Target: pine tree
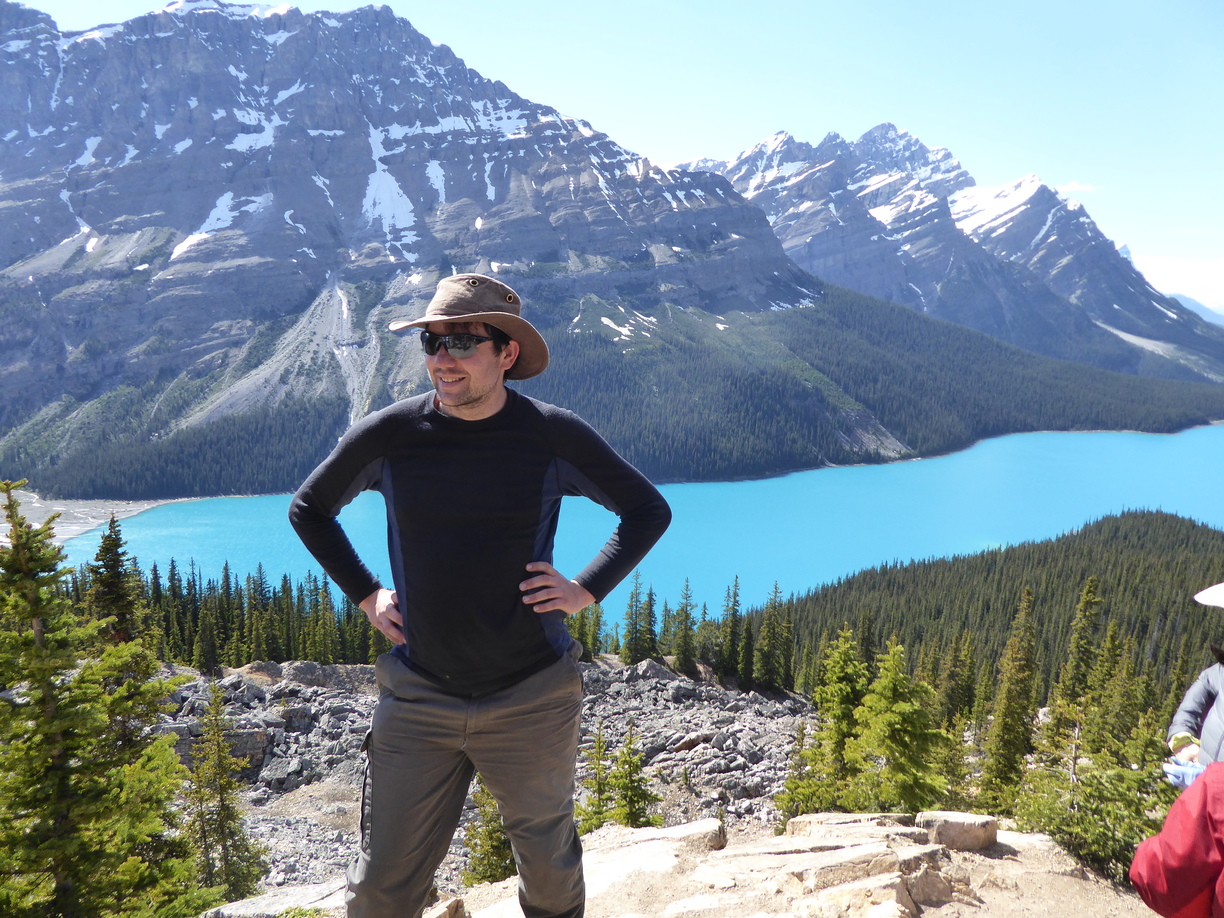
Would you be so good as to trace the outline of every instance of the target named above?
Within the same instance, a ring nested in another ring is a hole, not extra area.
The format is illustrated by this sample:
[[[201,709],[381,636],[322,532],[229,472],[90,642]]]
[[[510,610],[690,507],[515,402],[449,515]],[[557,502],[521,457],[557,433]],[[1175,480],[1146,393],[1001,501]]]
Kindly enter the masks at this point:
[[[582,785],[586,791],[584,798],[575,804],[575,816],[580,834],[585,834],[601,827],[612,820],[613,798],[607,749],[603,731],[603,723],[602,718],[597,724],[593,747],[587,763],[589,772]]]
[[[572,615],[566,616],[565,624],[572,638],[580,643],[583,648],[579,658],[580,662],[592,662],[593,658],[587,639],[590,614],[587,607]]]
[[[1079,746],[1083,715],[1083,703],[1088,691],[1088,680],[1095,655],[1094,638],[1101,599],[1097,596],[1099,585],[1097,577],[1089,577],[1083,588],[1072,620],[1068,655],[1061,668],[1058,681],[1050,693],[1050,718],[1045,729],[1045,745],[1052,748],[1072,744]]]
[[[159,664],[140,642],[106,643],[97,657],[81,658],[82,651],[96,652],[103,622],[78,620],[62,592],[64,553],[51,541],[54,517],[35,529],[23,519],[13,492],[24,483],[1,482],[9,528],[9,544],[0,547],[0,684],[10,687],[10,696],[0,707],[0,914],[14,918],[112,918],[153,915],[163,918],[194,915],[216,902],[216,897],[197,886],[189,845],[179,834],[172,803],[186,775],[173,750],[174,736],[151,733],[172,686],[153,677]]]
[[[596,659],[606,650],[603,634],[603,612],[601,604],[597,602],[586,608],[589,616],[586,637],[583,642],[588,654],[592,660]]]
[[[1169,689],[1157,714],[1158,722],[1165,725],[1170,723],[1182,700],[1186,691],[1191,683],[1188,656],[1188,641],[1183,639],[1171,671],[1169,675]]]
[[[192,656],[192,666],[204,674],[215,675],[220,671],[220,650],[217,640],[216,614],[210,603],[206,602],[203,607]]]
[[[738,685],[739,689],[744,692],[752,691],[755,686],[754,672],[755,652],[755,639],[751,619],[745,617],[740,642],[740,651]]]
[[[242,763],[233,755],[225,734],[224,693],[214,682],[210,688],[210,700],[201,722],[202,735],[192,751],[193,773],[185,794],[187,817],[186,831],[198,851],[200,877],[205,886],[221,888],[226,902],[254,895],[267,868],[264,850],[247,836],[242,823],[240,796],[242,785],[234,776]]]
[[[795,690],[796,670],[796,648],[794,632],[794,624],[791,605],[787,604],[784,609],[781,625],[781,663],[780,688],[784,691],[791,691]]]
[[[979,739],[986,729],[990,715],[994,707],[997,682],[993,666],[983,662],[979,667],[974,696],[974,702],[970,721],[975,739]]]
[[[721,621],[719,650],[715,668],[720,680],[739,675],[739,646],[741,631],[741,619],[738,575],[727,588]]]
[[[630,722],[624,743],[618,752],[609,777],[614,802],[612,816],[615,821],[631,828],[662,825],[663,816],[650,814],[650,809],[662,799],[650,790],[643,766],[643,755],[636,751],[634,725]]]
[[[316,654],[310,658],[322,664],[331,664],[340,662],[340,645],[337,612],[328,582],[324,579],[317,588],[318,608],[315,618],[315,629],[314,636],[316,647]]]
[[[973,635],[969,632],[962,632],[955,636],[947,654],[947,664],[938,680],[928,684],[939,685],[937,709],[942,724],[948,727],[959,714],[968,714],[972,707],[976,673],[974,662]]]
[[[676,616],[671,608],[668,600],[664,599],[660,617],[660,624],[657,642],[657,647],[660,655],[672,655],[675,651],[675,640]]]
[[[867,665],[859,656],[859,645],[849,627],[843,627],[834,641],[829,644],[823,661],[821,682],[813,696],[813,701],[821,717],[821,728],[818,735],[821,754],[828,763],[828,773],[834,781],[844,780],[848,773],[845,757],[845,745],[856,730],[855,712],[867,692],[869,682]]]
[[[781,615],[781,598],[779,584],[775,582],[762,614],[762,623],[755,642],[755,656],[753,668],[754,683],[761,687],[774,690],[782,688],[783,653],[783,639]]]
[[[819,671],[820,680],[812,696],[819,717],[815,729],[809,734],[804,726],[798,729],[784,790],[775,800],[784,822],[796,815],[842,808],[854,776],[853,768],[846,758],[846,747],[856,728],[855,714],[868,688],[868,668],[858,656],[858,644],[847,626],[833,643],[824,643],[824,654]]]
[[[924,683],[912,681],[907,674],[904,649],[894,637],[879,658],[876,676],[855,712],[856,732],[846,743],[846,759],[855,775],[851,780],[847,796],[849,805],[855,809],[900,809],[915,813],[938,800],[946,790],[946,779],[937,772],[934,764],[942,747],[950,741],[946,733],[935,726],[930,714],[934,691]]]
[[[947,740],[937,752],[933,763],[934,771],[945,781],[945,791],[940,803],[941,808],[962,811],[970,810],[974,803],[970,788],[970,754],[974,747],[968,712],[962,711],[955,716],[947,734]]]
[[[694,676],[698,673],[695,649],[694,603],[689,579],[685,578],[679,605],[676,610],[673,623],[675,666],[676,671],[689,676]]]
[[[641,589],[641,577],[640,572],[635,571],[624,617],[624,632],[620,640],[619,659],[627,665],[633,665],[647,658],[646,646],[645,623],[643,616],[643,603]]]
[[[518,874],[511,845],[495,800],[478,775],[473,796],[478,815],[465,827],[464,838],[470,854],[468,865],[462,876],[463,882],[469,886],[485,882],[497,882]]]
[[[876,630],[875,613],[869,608],[864,608],[860,610],[858,627],[856,632],[859,643],[859,656],[867,665],[870,672],[877,657],[877,652],[879,648]]]
[[[149,611],[144,601],[142,584],[139,572],[126,550],[118,522],[113,514],[102,537],[93,563],[87,565],[89,585],[84,598],[85,608],[92,617],[107,621],[106,632],[109,640],[120,642],[134,639],[144,634]]]
[[[642,625],[643,653],[642,659],[651,659],[659,657],[657,630],[657,618],[655,610],[656,595],[652,586],[647,589],[645,597],[642,603],[640,615]]]
[[[157,564],[153,562],[149,575],[148,601],[153,625],[158,637],[156,652],[159,659],[168,662],[187,660],[187,650],[183,645],[180,620],[177,613],[163,589],[163,584]]]
[[[1034,729],[1036,682],[1036,648],[1035,627],[1032,619],[1033,591],[1025,587],[1000,664],[994,715],[985,744],[985,757],[980,782],[980,796],[984,807],[993,813],[1011,814],[1016,793],[1024,773],[1025,757],[1031,749]]]
[[[775,796],[774,802],[779,815],[778,829],[782,830],[790,819],[802,814],[816,812],[829,808],[832,803],[832,798],[820,792],[821,786],[820,776],[816,770],[816,763],[808,743],[807,724],[802,720],[798,720],[796,727],[787,773],[782,792]]]
[[[1139,712],[1133,703],[1134,675],[1128,652],[1124,651],[1117,620],[1111,620],[1096,654],[1087,682],[1087,688],[1083,702],[1083,738],[1082,749],[1085,755],[1096,757],[1103,756],[1117,763],[1130,730],[1136,722]]]

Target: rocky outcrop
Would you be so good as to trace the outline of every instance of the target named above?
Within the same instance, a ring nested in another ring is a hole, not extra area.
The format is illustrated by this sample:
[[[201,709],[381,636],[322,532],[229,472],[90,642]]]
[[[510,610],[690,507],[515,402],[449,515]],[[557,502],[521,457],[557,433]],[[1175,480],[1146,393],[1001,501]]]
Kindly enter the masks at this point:
[[[1050,903],[1082,912],[1136,918],[1147,914],[1139,898],[1092,878],[1047,837],[1004,831],[991,816],[950,812],[803,815],[789,820],[784,835],[775,835],[776,815],[770,797],[782,786],[796,720],[813,713],[801,699],[742,693],[679,676],[655,661],[625,667],[608,658],[582,667],[586,692],[583,722],[586,749],[598,724],[614,746],[632,721],[654,790],[665,797],[666,828],[631,829],[611,824],[584,837],[589,918],[789,916],[793,918],[950,918],[973,914],[1012,918],[1049,912]],[[273,918],[288,908],[317,909],[327,918],[344,915],[344,872],[356,842],[361,741],[377,696],[371,667],[326,667],[310,663],[260,664],[229,673],[221,680],[235,737],[264,736],[264,745],[250,744],[247,830],[269,848],[272,867],[262,895],[210,911],[207,918]],[[436,881],[440,897],[425,918],[519,918],[514,880],[465,889],[458,879],[467,857],[460,829]],[[181,687],[162,728],[181,736],[180,750],[186,755],[209,684],[199,679]]]
[[[1044,912],[1053,901],[1090,912],[1137,918],[1146,912],[1138,898],[1095,880],[1046,837],[1002,831],[990,816],[935,811],[917,814],[811,814],[790,819],[783,836],[773,834],[776,815],[769,797],[782,786],[796,719],[812,713],[803,701],[790,697],[770,698],[689,680],[650,660],[630,668],[607,660],[583,665],[586,696],[582,728],[589,739],[599,722],[612,744],[618,743],[631,720],[670,824],[665,828],[633,830],[611,825],[584,837],[589,918],[700,915],[704,918],[781,915],[793,918],[911,918],[978,914],[1009,918]],[[344,871],[355,844],[361,740],[376,699],[372,668],[264,663],[230,673],[221,681],[235,737],[264,736],[264,745],[250,744],[248,831],[269,847],[272,866],[262,895],[212,910],[207,918],[273,918],[288,908],[317,909],[328,918],[344,915]],[[464,889],[458,878],[466,859],[461,829],[438,876],[439,899],[425,918],[518,918],[514,880]],[[208,684],[202,680],[183,685],[162,728],[183,737],[179,748],[186,755]]]
[[[352,854],[357,828],[362,744],[376,699],[372,667],[322,666],[312,663],[258,664],[228,674],[217,684],[223,689],[235,752],[246,764],[242,774],[250,784],[248,831],[270,850],[272,867],[264,885],[279,887],[323,882],[342,873]],[[792,697],[769,698],[688,679],[651,660],[626,668],[610,659],[582,666],[586,690],[579,781],[586,777],[586,761],[598,724],[610,749],[620,746],[632,722],[638,748],[670,821],[689,821],[723,815],[731,824],[767,828],[776,818],[771,797],[782,789],[797,718],[811,711],[807,703]],[[183,685],[172,698],[176,711],[166,715],[160,729],[178,736],[177,748],[184,763],[201,731],[199,716],[208,702],[209,682],[200,678]],[[437,881],[443,891],[457,891],[467,854],[459,831]],[[465,821],[475,813],[469,805]]]
[[[958,848],[935,841],[917,822],[930,822],[957,836],[960,824],[980,829],[980,818],[972,814],[920,814],[917,820],[893,814],[815,814],[792,821],[787,834],[729,841],[722,822],[712,818],[660,829],[608,826],[584,837],[588,918],[629,918],[691,915],[706,918],[742,918],[747,915],[795,918],[906,918],[975,915],[1009,918],[1060,911],[1141,918],[1146,909],[1137,896],[1091,878],[1045,836],[1000,832],[991,840],[979,834],[980,846]],[[310,907],[337,918],[344,913],[342,882],[271,893],[209,912],[210,918],[272,918],[289,906]],[[514,880],[470,888],[427,909],[424,918],[520,918]]]

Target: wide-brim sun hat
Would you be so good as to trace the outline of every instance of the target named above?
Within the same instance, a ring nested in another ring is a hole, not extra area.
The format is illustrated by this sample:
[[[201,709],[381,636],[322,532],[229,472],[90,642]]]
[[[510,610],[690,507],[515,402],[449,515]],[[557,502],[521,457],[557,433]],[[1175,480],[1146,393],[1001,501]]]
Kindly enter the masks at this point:
[[[539,375],[547,368],[549,361],[548,345],[531,323],[521,317],[522,302],[517,293],[505,284],[493,278],[478,274],[457,274],[440,280],[422,318],[411,320],[399,320],[389,323],[390,331],[397,332],[412,328],[421,328],[433,322],[482,322],[499,329],[519,344],[520,353],[515,363],[505,374],[507,379],[527,379]]]
[[[1224,583],[1218,583],[1195,594],[1194,599],[1200,603],[1205,605],[1224,608]]]

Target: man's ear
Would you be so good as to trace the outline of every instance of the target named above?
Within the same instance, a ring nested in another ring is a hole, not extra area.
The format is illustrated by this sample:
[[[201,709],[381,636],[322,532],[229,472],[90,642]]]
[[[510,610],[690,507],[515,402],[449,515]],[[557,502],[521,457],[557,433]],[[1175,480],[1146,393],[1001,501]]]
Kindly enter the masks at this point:
[[[501,367],[503,371],[507,371],[512,368],[520,353],[520,343],[512,339],[502,350],[500,355],[501,359]]]

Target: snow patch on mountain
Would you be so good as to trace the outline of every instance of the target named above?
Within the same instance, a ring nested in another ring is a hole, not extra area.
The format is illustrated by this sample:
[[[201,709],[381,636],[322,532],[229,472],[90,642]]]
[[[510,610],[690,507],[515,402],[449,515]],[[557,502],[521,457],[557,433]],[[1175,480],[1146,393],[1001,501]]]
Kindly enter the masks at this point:
[[[1045,186],[1036,175],[1031,174],[1014,183],[992,187],[973,187],[962,190],[949,197],[949,205],[956,224],[964,232],[974,238],[981,238],[1004,227],[1022,211],[1034,195]]]
[[[412,230],[416,223],[415,210],[411,201],[383,161],[388,152],[385,146],[386,138],[383,130],[370,125],[369,133],[374,169],[368,179],[361,210],[369,224],[381,226],[388,247],[395,245],[407,259],[412,260],[416,257],[403,248],[418,241],[419,236]]]
[[[274,197],[271,193],[237,200],[232,192],[226,192],[218,199],[209,215],[197,230],[189,235],[174,247],[170,257],[171,261],[177,260],[190,248],[205,239],[222,230],[230,228],[239,214],[244,212],[257,213],[271,205]],[[240,201],[245,202],[240,206],[236,206]]]

